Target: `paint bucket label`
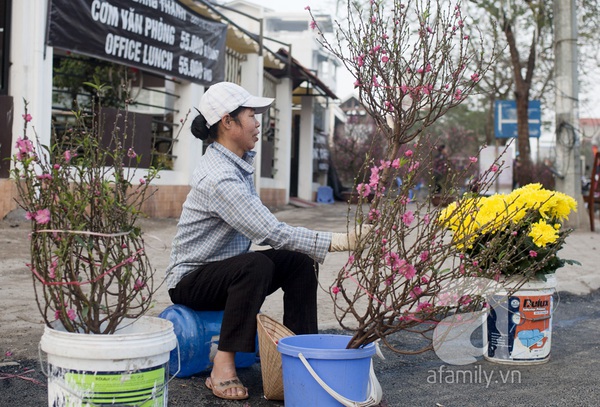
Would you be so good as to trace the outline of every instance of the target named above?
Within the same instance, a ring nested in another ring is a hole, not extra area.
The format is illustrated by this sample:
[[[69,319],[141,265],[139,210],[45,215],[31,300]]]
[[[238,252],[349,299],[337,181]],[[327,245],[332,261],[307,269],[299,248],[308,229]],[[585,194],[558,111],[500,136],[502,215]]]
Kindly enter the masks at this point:
[[[511,296],[501,295],[492,296],[490,303],[491,309],[487,319],[486,328],[487,349],[486,358],[494,361],[536,362],[540,363],[547,360],[550,354],[551,340],[551,329],[553,302],[552,294],[543,294],[539,292],[526,292],[522,293],[518,292]]]
[[[69,391],[62,394],[64,398],[62,406],[101,406],[128,405],[144,407],[165,406],[166,402],[167,365],[159,367],[132,372],[91,372],[67,370],[53,367],[52,372],[55,378],[61,377]],[[58,381],[51,381],[50,386],[56,385],[61,386]]]

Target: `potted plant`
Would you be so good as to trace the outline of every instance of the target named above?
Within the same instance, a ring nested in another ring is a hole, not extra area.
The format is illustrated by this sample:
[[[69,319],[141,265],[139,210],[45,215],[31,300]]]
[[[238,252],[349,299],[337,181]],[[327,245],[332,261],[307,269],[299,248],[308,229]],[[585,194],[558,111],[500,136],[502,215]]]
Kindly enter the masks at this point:
[[[561,259],[557,254],[572,230],[564,227],[563,223],[577,207],[575,199],[563,193],[546,189],[539,183],[526,185],[509,193],[486,196],[471,195],[451,204],[441,212],[439,221],[452,232],[452,242],[459,251],[462,267],[468,266],[474,274],[498,281],[498,290],[488,298],[490,313],[484,328],[485,358],[492,361],[519,363],[543,363],[549,359],[551,341],[552,297],[556,284],[554,274],[557,269],[567,264],[580,264],[572,260]]]
[[[136,170],[141,158],[136,154],[132,137],[133,123],[128,122],[127,108],[120,112],[115,123],[104,123],[101,97],[106,88],[99,84],[87,83],[97,91],[98,99],[90,112],[73,111],[70,126],[61,133],[53,132],[51,145],[42,145],[36,135],[30,138],[28,126],[31,116],[25,107],[23,136],[18,138],[11,172],[19,193],[19,204],[31,223],[30,243],[31,259],[27,265],[32,274],[37,305],[46,325],[40,348],[48,354],[49,405],[76,405],[71,403],[119,402],[120,397],[130,397],[124,390],[146,389],[129,401],[143,402],[151,398],[156,406],[166,402],[166,385],[169,353],[175,346],[174,330],[167,320],[142,316],[152,305],[152,296],[157,288],[153,282],[154,273],[145,251],[142,231],[137,224],[143,203],[150,197],[149,185],[159,172],[151,167],[140,178]],[[123,380],[130,382],[131,388],[114,388],[123,385]]]

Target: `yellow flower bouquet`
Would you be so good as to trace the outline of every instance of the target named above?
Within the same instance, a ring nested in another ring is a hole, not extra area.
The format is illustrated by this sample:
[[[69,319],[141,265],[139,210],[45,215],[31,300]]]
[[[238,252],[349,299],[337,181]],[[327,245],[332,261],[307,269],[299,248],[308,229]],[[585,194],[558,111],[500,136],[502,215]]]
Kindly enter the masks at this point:
[[[556,254],[562,247],[566,238],[572,230],[563,227],[563,222],[568,219],[570,213],[577,210],[577,202],[571,197],[563,193],[542,188],[541,184],[527,184],[507,194],[496,194],[489,196],[466,196],[462,199],[452,203],[440,212],[439,219],[442,225],[452,232],[452,240],[469,271],[475,270],[480,275],[499,277],[500,274],[509,275],[537,276],[543,278],[544,274],[552,273],[566,264],[578,264],[574,261],[561,259]]]

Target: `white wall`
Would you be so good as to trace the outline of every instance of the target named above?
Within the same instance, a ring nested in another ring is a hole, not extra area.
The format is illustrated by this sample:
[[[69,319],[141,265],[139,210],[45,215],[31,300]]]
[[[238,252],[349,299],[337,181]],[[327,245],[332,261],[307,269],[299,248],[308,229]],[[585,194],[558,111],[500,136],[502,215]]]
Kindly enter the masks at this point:
[[[24,100],[28,102],[28,113],[32,115],[32,120],[29,124],[29,137],[33,137],[32,128],[34,128],[42,144],[49,144],[51,133],[52,79],[52,48],[45,46],[47,2],[41,2],[37,0],[20,0],[12,2],[12,28],[10,50],[9,94],[13,96],[14,104],[13,137],[13,147],[18,137],[23,137],[23,121],[22,117],[25,111]]]

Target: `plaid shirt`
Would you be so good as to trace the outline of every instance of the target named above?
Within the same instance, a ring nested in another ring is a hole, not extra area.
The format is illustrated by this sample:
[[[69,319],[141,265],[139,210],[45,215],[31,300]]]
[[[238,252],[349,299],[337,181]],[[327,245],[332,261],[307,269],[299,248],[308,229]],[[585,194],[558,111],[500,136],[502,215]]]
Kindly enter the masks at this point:
[[[193,174],[191,184],[192,188],[186,199],[173,243],[166,279],[168,289],[174,288],[183,277],[201,265],[222,260],[248,252],[252,243],[301,252],[322,263],[327,253],[331,240],[331,233],[314,231],[300,227],[293,227],[279,221],[262,203],[255,190],[252,176],[254,171],[252,164],[255,152],[248,152],[242,159],[215,141],[208,148],[205,154],[200,158],[199,163]]]

